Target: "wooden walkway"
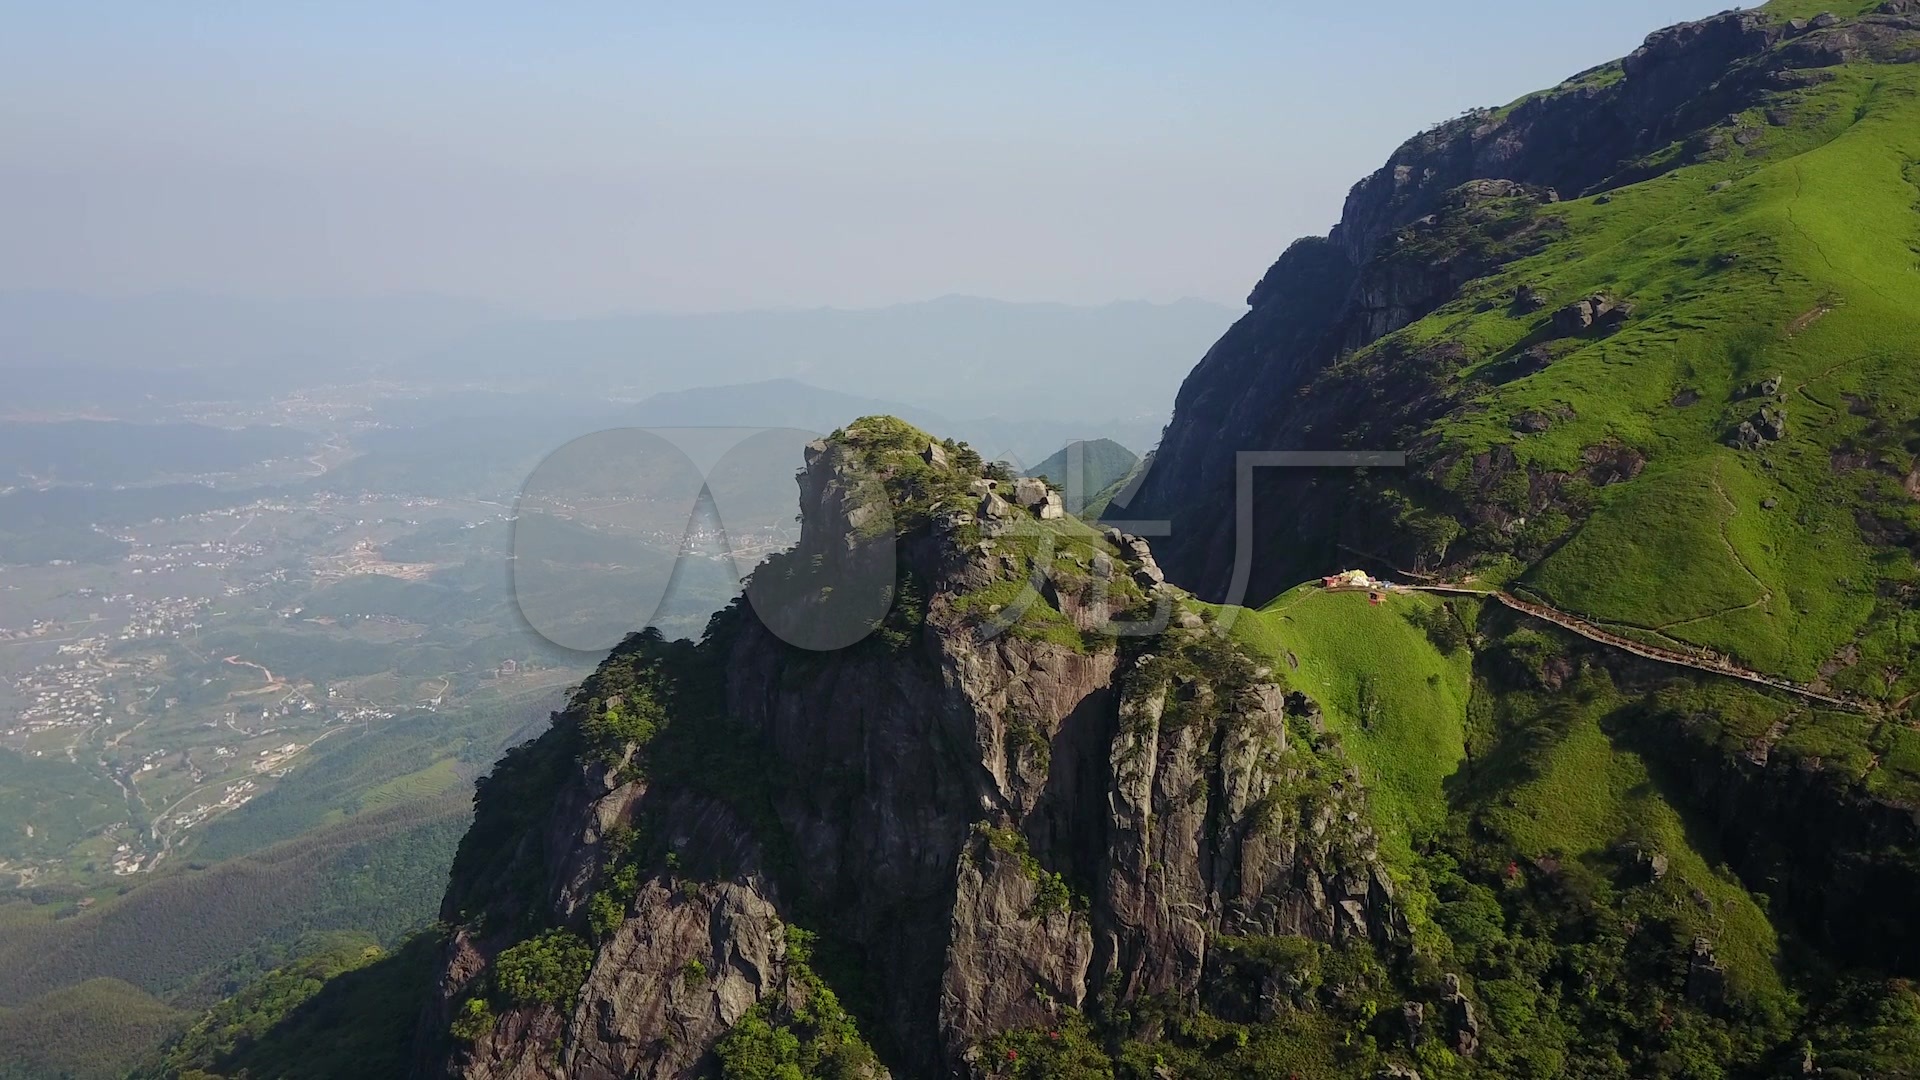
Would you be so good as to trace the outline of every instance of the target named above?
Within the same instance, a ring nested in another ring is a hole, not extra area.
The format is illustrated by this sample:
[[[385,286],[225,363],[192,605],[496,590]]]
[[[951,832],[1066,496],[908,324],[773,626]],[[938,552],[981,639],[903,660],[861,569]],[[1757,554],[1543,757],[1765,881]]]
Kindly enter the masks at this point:
[[[1501,590],[1481,589],[1458,585],[1419,584],[1395,586],[1399,590],[1472,596],[1494,600],[1511,609],[1560,627],[1589,640],[1618,649],[1649,660],[1693,669],[1757,684],[1843,709],[1871,714],[1883,711],[1879,704],[1859,698],[1829,694],[1780,678],[1753,671],[1716,654],[1694,653],[1651,645],[1622,636],[1581,618],[1548,606],[1520,598]]]

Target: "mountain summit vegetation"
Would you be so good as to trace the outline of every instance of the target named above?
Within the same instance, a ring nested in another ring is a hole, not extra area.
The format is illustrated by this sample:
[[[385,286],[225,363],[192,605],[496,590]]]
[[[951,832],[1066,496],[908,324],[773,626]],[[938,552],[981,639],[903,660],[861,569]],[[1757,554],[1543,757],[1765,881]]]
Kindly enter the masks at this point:
[[[510,752],[481,784],[433,939],[410,946],[417,965],[367,958],[345,990],[302,990],[338,1017],[367,1016],[366,1001],[423,1002],[410,1043],[355,1067],[432,1077],[1549,1078],[1920,1077],[1920,740],[1911,706],[1920,690],[1920,465],[1920,2],[1779,3],[1658,31],[1634,54],[1501,109],[1476,111],[1416,137],[1353,191],[1339,227],[1290,247],[1252,292],[1249,311],[1195,368],[1126,516],[1174,525],[1154,542],[1065,514],[1058,491],[894,418],[866,417],[806,450],[799,545],[769,559],[697,643],[637,633],[613,652],[540,737]],[[324,1030],[298,1008],[254,1034],[252,1000],[211,1013],[168,1053],[162,1076],[233,1076]],[[1236,535],[1236,453],[1269,449],[1408,450],[1406,470],[1267,470],[1255,478],[1252,536]],[[868,634],[832,652],[790,642],[857,615]],[[1360,563],[1393,581],[1349,589],[1315,580]]]

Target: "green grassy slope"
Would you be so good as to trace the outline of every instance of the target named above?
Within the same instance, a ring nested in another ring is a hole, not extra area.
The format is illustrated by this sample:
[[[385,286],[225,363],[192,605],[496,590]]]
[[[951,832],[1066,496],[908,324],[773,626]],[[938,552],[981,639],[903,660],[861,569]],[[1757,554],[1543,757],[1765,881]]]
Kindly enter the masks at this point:
[[[1714,941],[1718,958],[1730,969],[1735,994],[1779,996],[1783,987],[1778,973],[1779,937],[1764,910],[1736,877],[1690,837],[1684,815],[1655,784],[1641,755],[1608,734],[1606,716],[1629,701],[1599,680],[1568,696],[1524,764],[1508,759],[1472,778],[1468,800],[1478,827],[1509,842],[1515,855],[1536,867],[1546,860],[1577,860],[1603,872],[1621,844],[1633,843],[1664,855],[1669,868],[1650,899],[1655,906],[1686,916],[1684,936],[1705,936]],[[1512,710],[1523,717],[1529,709]]]
[[[1913,423],[1920,397],[1920,71],[1913,66],[1849,65],[1833,69],[1833,79],[1718,131],[1731,152],[1602,196],[1550,208],[1567,226],[1544,250],[1468,287],[1463,297],[1395,336],[1405,342],[1460,341],[1476,359],[1456,375],[1476,403],[1435,426],[1447,450],[1470,455],[1509,445],[1521,464],[1543,472],[1578,473],[1590,448],[1623,446],[1645,457],[1645,471],[1632,480],[1594,490],[1594,513],[1521,579],[1554,604],[1594,618],[1725,651],[1754,666],[1808,682],[1852,644],[1865,654],[1903,654],[1915,639],[1901,608],[1876,600],[1885,587],[1914,579],[1911,556],[1888,542],[1901,528],[1862,528],[1861,515],[1911,523],[1919,505],[1906,491],[1920,434]],[[1556,304],[1601,291],[1636,304],[1636,315],[1615,336],[1575,338],[1545,370],[1500,383],[1517,353],[1550,338],[1549,311],[1520,315],[1504,302],[1522,282],[1548,291]],[[1728,433],[1763,404],[1747,388],[1775,374],[1783,377],[1788,437],[1758,452],[1726,446]],[[1835,686],[1898,698],[1920,689],[1920,669],[1888,679],[1884,665],[1858,663],[1831,674]],[[1515,435],[1512,418],[1523,412],[1569,410],[1573,414],[1542,433]],[[1442,481],[1464,491],[1464,471]]]
[[[1258,612],[1244,612],[1232,624],[1235,637],[1270,660],[1282,679],[1318,702],[1369,780],[1376,814],[1390,841],[1405,844],[1438,828],[1445,815],[1444,780],[1457,769],[1465,751],[1464,730],[1470,686],[1469,656],[1463,651],[1444,656],[1415,621],[1442,607],[1437,599],[1421,595],[1395,595],[1376,608],[1365,593],[1329,593],[1312,584],[1291,591]]]

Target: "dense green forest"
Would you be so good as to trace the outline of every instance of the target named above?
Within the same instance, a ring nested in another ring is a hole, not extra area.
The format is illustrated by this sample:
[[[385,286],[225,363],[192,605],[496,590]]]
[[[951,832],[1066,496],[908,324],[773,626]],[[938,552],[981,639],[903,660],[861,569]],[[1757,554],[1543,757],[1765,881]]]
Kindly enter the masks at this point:
[[[287,1080],[332,1080],[343,1077],[396,1077],[406,1074],[414,1022],[422,1003],[440,941],[431,934],[420,934],[387,951],[364,935],[336,935],[311,941],[302,957],[259,978],[244,990],[212,1008],[132,1074],[132,1080],[214,1080],[227,1077]]]
[[[132,1059],[131,1051],[153,1044],[180,1030],[193,1014],[170,1007],[137,987],[117,979],[102,977],[54,990],[17,1007],[0,1007],[0,1045],[8,1051],[0,1061],[0,1080],[90,1080],[122,1077]]]

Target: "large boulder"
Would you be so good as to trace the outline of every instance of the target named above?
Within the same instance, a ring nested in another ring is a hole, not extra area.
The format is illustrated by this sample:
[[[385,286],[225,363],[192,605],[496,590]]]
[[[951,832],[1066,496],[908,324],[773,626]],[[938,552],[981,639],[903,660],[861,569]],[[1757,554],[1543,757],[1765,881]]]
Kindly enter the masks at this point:
[[[1632,304],[1616,300],[1605,294],[1595,294],[1565,306],[1555,312],[1553,322],[1555,330],[1563,336],[1575,336],[1594,330],[1610,331],[1618,328],[1635,311]]]
[[[1013,504],[1045,520],[1056,520],[1066,517],[1063,501],[1059,493],[1052,490],[1044,479],[1036,477],[1022,477],[1014,480],[1011,495]]]
[[[1560,334],[1569,336],[1583,333],[1593,326],[1595,320],[1591,301],[1583,299],[1561,308],[1554,313],[1553,320],[1554,329]]]

